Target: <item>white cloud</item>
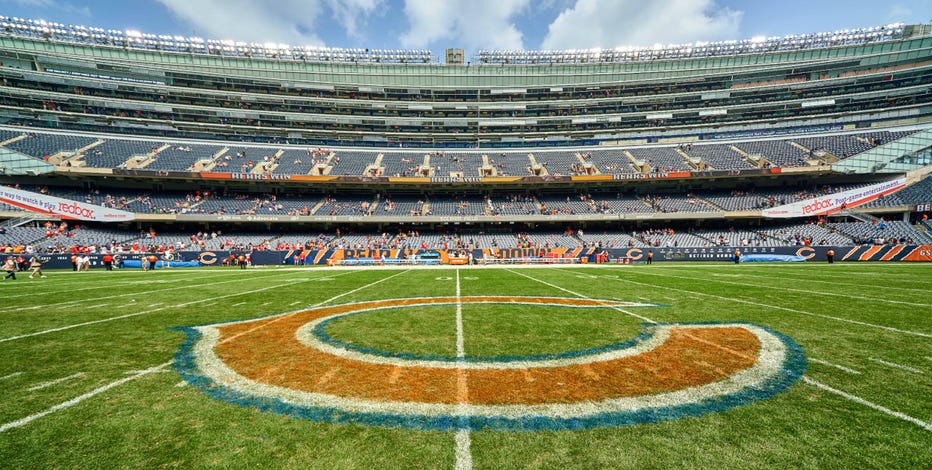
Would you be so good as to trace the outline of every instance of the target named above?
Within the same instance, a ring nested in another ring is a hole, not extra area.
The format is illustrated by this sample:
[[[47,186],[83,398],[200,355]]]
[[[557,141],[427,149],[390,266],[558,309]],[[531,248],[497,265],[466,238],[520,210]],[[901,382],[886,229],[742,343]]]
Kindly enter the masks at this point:
[[[334,18],[343,26],[346,31],[347,35],[358,39],[363,37],[360,27],[365,28],[369,16],[383,5],[383,0],[327,0],[327,4],[331,11]]]
[[[318,1],[280,0],[272,6],[253,0],[158,0],[176,15],[194,27],[198,35],[210,38],[227,39],[249,42],[275,42],[296,45],[323,45],[323,41],[313,32],[316,20],[322,12],[322,6]]]
[[[258,0],[158,0],[173,13],[194,27],[201,36],[249,42],[274,42],[295,45],[324,45],[324,40],[316,33],[323,27],[330,27],[323,17],[328,10],[333,20],[345,30],[348,36],[361,37],[360,27],[364,27],[369,16],[383,4],[383,0],[277,0],[273,2]]]
[[[622,46],[650,46],[657,43],[665,44],[728,39],[737,39],[743,12],[717,6],[714,0],[578,0],[573,7],[563,10],[551,24],[542,45],[542,49],[581,49],[598,47],[607,48]]]
[[[470,52],[482,48],[523,49],[523,36],[514,23],[513,17],[522,13],[528,8],[531,0],[406,0],[404,10],[410,28],[399,37],[401,46],[407,48],[426,48],[432,44],[442,47],[460,47]]]

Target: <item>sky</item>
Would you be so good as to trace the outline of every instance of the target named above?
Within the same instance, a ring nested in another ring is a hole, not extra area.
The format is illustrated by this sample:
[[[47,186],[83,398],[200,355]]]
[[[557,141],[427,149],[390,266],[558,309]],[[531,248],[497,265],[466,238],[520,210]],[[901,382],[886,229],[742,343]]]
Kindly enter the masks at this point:
[[[932,0],[807,0],[745,0],[317,0],[0,0],[0,15],[40,19],[56,22],[159,34],[193,36],[249,42],[355,48],[408,49],[429,49],[439,58],[448,47],[464,48],[468,58],[481,49],[582,49],[686,43],[837,30],[901,22],[912,23],[932,23]]]

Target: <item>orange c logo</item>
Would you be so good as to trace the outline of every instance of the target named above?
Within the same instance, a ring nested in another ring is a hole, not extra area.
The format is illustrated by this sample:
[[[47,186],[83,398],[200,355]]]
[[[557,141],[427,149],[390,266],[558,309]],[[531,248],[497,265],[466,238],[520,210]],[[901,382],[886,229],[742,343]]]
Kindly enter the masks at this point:
[[[178,353],[175,367],[186,380],[214,398],[277,413],[323,421],[442,430],[495,428],[515,430],[570,429],[637,424],[721,411],[784,391],[802,375],[806,363],[801,350],[791,339],[766,328],[746,323],[706,324],[646,324],[643,333],[634,339],[589,349],[521,357],[459,357],[424,356],[376,350],[343,342],[327,335],[325,325],[338,318],[377,310],[445,305],[494,303],[523,304],[564,308],[647,307],[653,304],[576,298],[479,296],[391,299],[320,307],[251,320],[184,328],[189,338]]]

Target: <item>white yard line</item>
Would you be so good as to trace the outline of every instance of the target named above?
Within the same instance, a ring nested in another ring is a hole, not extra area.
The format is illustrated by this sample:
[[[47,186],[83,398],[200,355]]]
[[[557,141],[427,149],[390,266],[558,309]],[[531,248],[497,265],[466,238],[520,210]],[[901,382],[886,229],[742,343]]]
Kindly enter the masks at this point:
[[[38,384],[38,385],[28,388],[27,391],[34,391],[46,388],[57,384],[63,382],[84,376],[84,373],[80,372],[69,376],[46,382]]]
[[[97,320],[80,323],[47,330],[0,339],[0,343],[62,331],[89,325],[103,323],[147,314],[172,308],[178,308],[200,303],[216,301],[220,299],[239,296],[294,285],[295,281],[289,281],[288,283],[275,285],[257,289],[202,299],[174,305],[170,305],[153,309]]]
[[[289,304],[289,306],[293,306],[297,305],[301,303],[301,301],[296,301]]]
[[[0,380],[3,380],[19,376],[23,374],[22,372],[17,372],[13,373],[0,377]]]
[[[456,326],[457,330],[456,343],[457,358],[465,358],[463,324],[461,294],[460,272],[457,268],[456,273]]]
[[[700,292],[641,282],[623,278],[618,278],[619,281],[645,286],[675,291],[695,295],[709,297],[768,308],[821,318],[833,320],[867,327],[880,329],[902,334],[918,336],[928,338],[932,338],[932,334],[900,329],[886,326],[873,324],[844,318],[810,312],[784,307],[766,304],[730,297],[721,296]]]
[[[87,302],[99,301],[130,296],[139,297],[151,293],[159,293],[172,290],[183,289],[195,289],[199,287],[210,286],[235,282],[243,282],[244,278],[238,277],[237,278],[223,281],[212,281],[196,284],[187,284],[182,286],[161,288],[147,291],[131,292],[102,297],[82,299],[56,303],[37,306],[19,308],[19,310],[47,309],[51,307],[71,306]],[[250,280],[263,280],[288,275],[293,273],[282,273],[256,278]],[[206,279],[206,277],[202,277],[197,280]]]
[[[137,374],[115,381],[84,394],[72,399],[49,408],[45,410],[25,417],[15,421],[4,424],[0,427],[0,433],[25,425],[35,420],[43,417],[55,412],[75,405],[87,399],[109,390],[113,388],[151,373],[160,371],[162,369],[171,365],[173,361],[170,361],[155,367],[141,371]]]
[[[235,307],[237,306],[244,305],[248,302],[237,302],[239,303],[232,304],[231,307]]]
[[[836,368],[845,372],[852,374],[860,375],[862,372],[843,366],[839,365],[823,360],[816,358],[809,357],[808,360],[813,363],[820,364]]]
[[[344,293],[337,295],[313,305],[307,308],[310,309],[315,308],[326,304],[340,298],[368,288],[408,272],[410,270],[406,270],[378,280]],[[253,328],[234,335],[219,342],[218,344],[223,344],[233,340],[241,336],[258,330],[272,324],[301,312],[302,310],[281,315],[267,322],[261,324]],[[347,274],[359,271],[350,271],[339,275]]]
[[[915,368],[899,364],[887,361],[877,358],[869,357],[868,360],[880,364],[890,367],[918,374],[922,374],[924,372]]]
[[[812,283],[829,284],[833,286],[849,286],[862,289],[866,286],[864,284],[848,283],[840,282],[836,280],[820,280],[807,278],[804,283]],[[929,289],[918,289],[903,287],[872,285],[871,284],[870,289],[883,289],[907,291],[912,292],[927,293]],[[748,277],[768,279],[774,279],[773,273],[769,275],[758,274],[758,275],[743,272],[739,274],[735,274],[736,277]],[[683,267],[688,271],[689,267]]]
[[[807,376],[803,376],[802,379],[805,383],[829,392],[884,413],[891,416],[907,421],[917,425],[928,431],[932,431],[932,424],[926,422],[921,420],[876,404],[821,383],[812,379]]]
[[[472,466],[471,443],[470,429],[466,426],[457,430],[455,434],[455,470],[470,470]],[[456,343],[457,358],[461,359],[465,358],[463,321],[461,295],[460,270],[456,270]],[[461,397],[468,397],[467,383],[463,375],[458,381],[458,395]],[[461,402],[460,405],[464,406],[467,404]],[[459,374],[464,374],[464,371],[460,371]]]
[[[860,296],[851,294],[829,292],[825,290],[817,291],[802,289],[798,289],[768,285],[752,284],[745,282],[739,282],[716,279],[706,277],[700,278],[673,275],[669,274],[657,274],[646,272],[638,272],[638,274],[652,275],[667,278],[672,278],[696,281],[715,282],[715,283],[735,285],[747,287],[765,288],[771,290],[803,293],[818,296],[822,296],[843,297],[847,299],[852,299],[867,300],[873,302],[879,302],[906,305],[920,307],[932,307],[932,304],[901,301],[886,299],[875,297]]]
[[[42,285],[23,285],[23,290],[27,287],[33,287],[38,289],[42,292],[36,292],[6,295],[3,297],[8,298],[18,297],[34,296],[40,293],[43,295],[50,294],[58,294],[69,293],[88,290],[122,288],[138,284],[141,282],[150,283],[149,281],[141,281],[137,280],[127,281],[117,281],[109,280],[101,285],[72,289],[68,288],[62,289],[49,289],[50,284],[43,283]],[[83,285],[87,283],[86,279],[79,281],[54,281],[53,285],[57,288],[64,287],[71,285]],[[172,279],[162,279],[158,281],[161,283],[171,283],[187,281],[191,278],[188,276]],[[204,279],[222,276],[227,274],[211,273],[198,277],[198,279]]]
[[[518,272],[508,269],[506,269],[510,272],[535,281],[553,288],[558,289],[584,299],[591,300],[598,300],[567,289]],[[607,308],[611,308],[615,310],[650,323],[659,323],[651,319],[628,311],[616,306],[606,305]]]
[[[471,444],[470,429],[460,429],[455,434],[455,454],[456,458],[455,467],[456,470],[468,470],[472,468],[472,457],[470,448]]]

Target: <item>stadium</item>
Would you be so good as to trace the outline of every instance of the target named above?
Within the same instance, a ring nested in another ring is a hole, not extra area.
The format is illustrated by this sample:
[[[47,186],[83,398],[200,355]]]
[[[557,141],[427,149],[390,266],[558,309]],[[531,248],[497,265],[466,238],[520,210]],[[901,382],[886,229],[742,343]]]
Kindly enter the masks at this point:
[[[363,467],[923,467],[928,456],[931,343],[927,299],[932,277],[932,26],[900,23],[830,32],[639,48],[543,51],[482,49],[466,60],[461,49],[448,49],[443,61],[431,51],[302,47],[155,34],[0,16],[0,247],[12,264],[0,289],[11,308],[1,321],[0,459],[12,467],[208,466]]]

